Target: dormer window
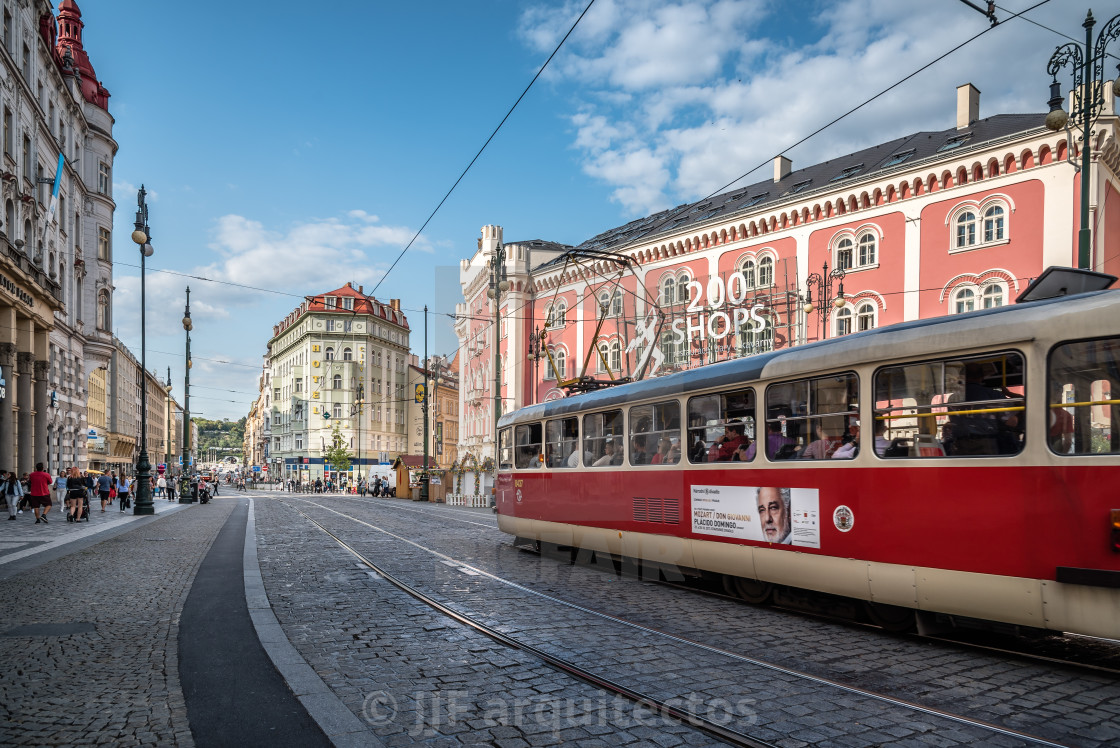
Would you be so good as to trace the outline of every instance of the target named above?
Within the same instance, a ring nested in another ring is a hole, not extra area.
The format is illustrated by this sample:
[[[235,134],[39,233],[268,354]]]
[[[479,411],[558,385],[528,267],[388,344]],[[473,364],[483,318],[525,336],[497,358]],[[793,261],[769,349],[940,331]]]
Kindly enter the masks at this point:
[[[811,185],[812,179],[793,184],[793,187],[785,194],[796,194],[807,189]]]
[[[845,168],[842,172],[841,172],[830,180],[832,182],[841,181],[856,175],[863,170],[864,165],[862,163]]]
[[[943,152],[957,148],[968,142],[972,138],[972,133],[970,132],[951,137],[939,148],[937,152]]]
[[[342,308],[346,310],[353,310],[354,306],[354,299],[351,297],[342,297]]]
[[[904,162],[914,155],[916,149],[910,149],[892,155],[882,166],[882,168],[892,167],[893,166],[898,165]]]
[[[768,193],[764,193],[751,197],[742,207],[748,208],[756,205],[762,202],[768,198]]]
[[[324,304],[325,308],[329,309],[333,309],[337,308],[337,298],[332,296],[325,296],[324,299]]]

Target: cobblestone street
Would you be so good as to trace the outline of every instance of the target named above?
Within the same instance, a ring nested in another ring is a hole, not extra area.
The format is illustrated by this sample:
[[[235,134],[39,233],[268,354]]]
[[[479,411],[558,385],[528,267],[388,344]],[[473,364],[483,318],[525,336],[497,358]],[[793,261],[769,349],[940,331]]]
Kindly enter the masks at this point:
[[[712,734],[596,688],[519,649],[511,648],[415,599],[367,566],[339,541],[401,581],[519,641],[770,744],[784,746],[1115,745],[1120,739],[1120,685],[1102,673],[913,639],[628,578],[599,567],[515,550],[490,511],[341,496],[252,492],[201,506],[160,505],[152,519],[109,513],[86,525],[14,526],[0,561],[0,745],[157,745],[290,744],[309,715],[333,745],[490,745],[510,748],[567,744],[681,746],[724,744]],[[270,739],[249,736],[257,689],[247,668],[279,673],[292,700],[261,728]],[[229,694],[215,687],[221,718],[208,718],[178,659],[190,651],[189,670],[230,683]],[[236,652],[262,644],[272,664],[234,653],[208,665],[209,652],[231,637]],[[184,649],[180,622],[194,589],[192,635],[203,649]],[[238,615],[253,625],[236,634]],[[241,564],[240,538],[248,539]]]

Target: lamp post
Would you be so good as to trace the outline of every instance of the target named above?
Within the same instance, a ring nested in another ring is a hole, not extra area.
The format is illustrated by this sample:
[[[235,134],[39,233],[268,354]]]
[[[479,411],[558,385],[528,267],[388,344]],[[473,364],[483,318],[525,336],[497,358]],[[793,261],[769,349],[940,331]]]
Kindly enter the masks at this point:
[[[150,478],[151,466],[147,449],[147,389],[145,308],[146,304],[145,285],[145,259],[154,253],[150,241],[150,231],[148,225],[148,211],[145,200],[146,192],[142,184],[138,192],[138,205],[133,231],[131,237],[140,248],[141,272],[141,372],[141,433],[140,450],[136,470],[136,499],[133,511],[134,515],[153,515],[155,511],[151,493]]]
[[[544,354],[544,335],[539,329],[539,327],[535,327],[529,342],[527,355],[529,360],[533,362],[533,376],[531,388],[531,405],[536,403],[538,367],[538,362]]]
[[[846,274],[843,268],[837,268],[829,272],[827,261],[823,266],[820,274],[814,273],[809,275],[806,282],[805,302],[803,306],[803,311],[806,316],[806,328],[808,328],[808,316],[816,308],[820,310],[819,317],[819,336],[821,340],[827,336],[827,322],[834,306],[837,310],[844,308],[846,302],[843,285],[843,280]],[[834,280],[839,282],[839,288],[836,297],[832,297],[832,289]],[[816,304],[814,308],[814,291],[816,296]]]
[[[504,247],[500,242],[496,247],[490,262],[490,275],[487,296],[494,301],[493,354],[494,380],[494,415],[493,424],[494,464],[497,465],[498,457],[498,422],[502,412],[500,356],[500,307],[502,296],[510,289],[510,283],[507,278]]]
[[[429,408],[430,396],[427,390],[428,342],[428,308],[425,304],[424,311],[424,346],[425,350],[424,367],[424,383],[421,403],[423,418],[423,461],[421,469],[419,501],[425,502],[429,501],[429,487],[430,483],[429,462]]]
[[[1058,47],[1048,63],[1047,70],[1053,79],[1050,85],[1051,97],[1048,102],[1050,110],[1045,120],[1046,126],[1054,132],[1066,129],[1068,141],[1073,139],[1069,126],[1071,119],[1080,127],[1082,141],[1081,164],[1070,161],[1080,173],[1080,229],[1078,237],[1078,269],[1092,270],[1092,248],[1089,204],[1090,200],[1090,179],[1092,120],[1102,110],[1104,102],[1104,65],[1108,43],[1120,37],[1120,15],[1115,16],[1107,22],[1093,45],[1092,31],[1096,22],[1090,9],[1083,24],[1085,35],[1084,51],[1077,43],[1070,42]],[[1061,108],[1064,100],[1057,77],[1057,72],[1068,65],[1072,67],[1074,90],[1072,113],[1068,114]],[[1113,94],[1120,97],[1120,74],[1113,83]]]
[[[191,450],[190,439],[189,375],[191,367],[190,333],[193,328],[189,307],[189,285],[186,289],[186,306],[182,324],[186,334],[186,355],[183,414],[183,437],[181,451],[183,463],[181,486],[179,503],[186,504],[193,503],[193,498],[190,491],[189,475]]]

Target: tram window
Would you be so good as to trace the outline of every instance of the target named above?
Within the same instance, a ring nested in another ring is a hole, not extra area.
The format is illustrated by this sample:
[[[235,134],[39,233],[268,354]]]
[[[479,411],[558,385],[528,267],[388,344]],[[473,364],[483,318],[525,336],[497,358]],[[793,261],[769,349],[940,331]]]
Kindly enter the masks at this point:
[[[540,423],[520,425],[515,427],[515,464],[517,469],[532,469],[541,467],[540,457],[542,442],[541,443],[542,428]]]
[[[583,421],[583,445],[585,466],[598,467],[622,465],[625,454],[623,416],[621,409],[586,415]]]
[[[1050,356],[1048,372],[1048,442],[1052,451],[1061,455],[1120,454],[1120,337],[1094,340],[1065,343],[1054,348]]]
[[[579,466],[578,442],[578,421],[576,417],[547,421],[545,432],[546,436],[545,443],[546,464],[551,468],[573,468]]]
[[[630,465],[665,464],[677,464],[680,460],[680,405],[676,400],[663,403],[633,407],[629,411],[630,433]]]
[[[768,459],[775,461],[795,459],[853,459],[859,450],[858,377],[851,372],[829,376],[772,385],[766,389],[767,419],[766,451]]]
[[[1024,358],[1017,352],[1001,352],[882,368],[875,373],[875,451],[881,457],[932,458],[1013,455],[1023,450],[1025,393]]]
[[[724,461],[752,461],[755,454],[755,398],[753,389],[743,389],[723,393],[694,397],[688,401],[688,455],[690,462],[697,463]]]
[[[499,433],[500,448],[499,451],[499,469],[509,470],[513,468],[513,436],[511,428],[504,428]]]

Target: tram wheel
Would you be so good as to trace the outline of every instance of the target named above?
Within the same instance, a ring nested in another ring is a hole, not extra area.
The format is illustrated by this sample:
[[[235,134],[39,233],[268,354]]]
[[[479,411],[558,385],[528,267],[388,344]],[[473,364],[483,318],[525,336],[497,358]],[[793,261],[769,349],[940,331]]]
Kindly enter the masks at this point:
[[[902,633],[915,631],[916,619],[915,611],[909,608],[872,602],[865,602],[865,610],[872,623],[888,631]]]
[[[773,593],[773,585],[763,581],[739,577],[733,577],[733,584],[736,595],[745,601],[752,604],[759,605],[767,603],[771,600]]]

